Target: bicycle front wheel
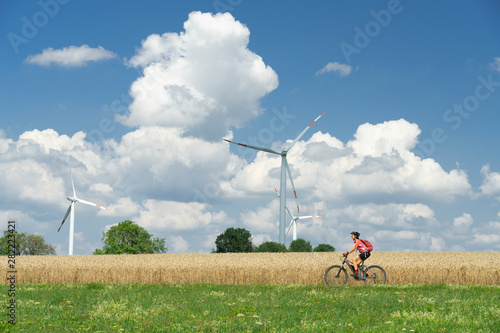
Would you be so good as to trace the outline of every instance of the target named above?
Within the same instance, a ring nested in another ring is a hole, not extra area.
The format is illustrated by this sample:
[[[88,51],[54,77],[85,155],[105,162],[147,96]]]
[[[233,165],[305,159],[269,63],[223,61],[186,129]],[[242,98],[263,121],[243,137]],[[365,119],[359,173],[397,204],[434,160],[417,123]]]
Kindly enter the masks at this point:
[[[365,277],[364,282],[368,285],[380,285],[385,283],[386,279],[386,274],[385,270],[381,267],[376,265],[373,265],[368,267],[365,273]]]
[[[344,285],[347,281],[348,276],[346,270],[342,267],[338,265],[333,265],[326,269],[325,273],[324,278],[327,284],[331,286],[340,286]]]

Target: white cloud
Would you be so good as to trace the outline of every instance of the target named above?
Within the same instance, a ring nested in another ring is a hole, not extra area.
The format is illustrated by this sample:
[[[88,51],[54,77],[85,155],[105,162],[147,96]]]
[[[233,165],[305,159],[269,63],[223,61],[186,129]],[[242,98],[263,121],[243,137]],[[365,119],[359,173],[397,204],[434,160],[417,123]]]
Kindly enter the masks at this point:
[[[98,214],[102,216],[115,216],[127,218],[138,214],[140,210],[140,205],[136,203],[129,197],[125,197],[123,198],[119,198],[116,203],[111,204],[106,207],[109,211],[100,210]]]
[[[364,124],[359,127],[352,140],[345,144],[328,134],[316,133],[307,141],[299,141],[289,152],[287,157],[298,193],[303,198],[309,200],[311,195],[322,200],[365,202],[372,200],[373,196],[383,195],[386,200],[437,200],[450,203],[458,196],[469,195],[471,188],[466,173],[461,170],[444,171],[438,163],[430,158],[422,160],[410,150],[415,147],[420,130],[417,125],[401,119],[396,121],[389,121],[379,124]],[[280,169],[281,164],[280,157],[259,151],[255,159],[244,167],[235,177],[220,185],[228,196],[245,196],[268,192],[273,187],[279,185]]]
[[[32,64],[43,66],[50,66],[52,64],[65,67],[78,67],[85,66],[88,62],[104,60],[115,58],[117,56],[113,52],[106,50],[100,45],[96,48],[92,48],[85,44],[81,46],[71,46],[60,49],[47,48],[43,50],[41,54],[32,55],[25,59],[25,62]]]
[[[217,226],[229,224],[231,221],[223,211],[215,212],[210,211],[210,207],[208,205],[196,202],[191,202],[187,203],[172,201],[163,201],[148,199],[143,203],[143,207],[140,211],[139,216],[134,219],[137,223],[147,229],[160,230],[167,230],[171,232],[178,231],[195,230],[201,233],[207,230],[218,228]]]
[[[453,224],[455,227],[468,226],[472,225],[473,221],[473,219],[471,215],[467,213],[463,213],[463,215],[459,217],[455,218]]]
[[[0,219],[1,223],[4,223],[2,227],[0,237],[3,236],[3,230],[7,230],[7,221],[14,221],[16,230],[17,231],[22,233],[25,232],[32,234],[43,234],[47,232],[50,228],[50,224],[45,222],[41,222],[29,212],[22,211],[16,210],[0,210]]]
[[[234,19],[230,13],[212,15],[208,13],[192,12],[184,25],[185,31],[180,33],[166,33],[162,35],[152,35],[142,42],[142,46],[128,62],[131,66],[143,68],[143,76],[135,81],[129,91],[133,99],[129,115],[116,117],[119,121],[128,126],[160,126],[180,129],[181,135],[190,135],[211,140],[219,140],[226,135],[230,126],[241,126],[245,121],[260,115],[259,99],[276,88],[278,84],[277,74],[270,67],[265,65],[262,58],[248,49],[249,31],[247,27]]]
[[[342,77],[344,77],[348,75],[352,72],[352,66],[345,64],[341,64],[337,62],[330,62],[317,72],[316,71],[316,75],[320,75],[329,72],[336,72]]]
[[[52,150],[62,151],[64,149],[68,150],[73,149],[78,147],[83,148],[84,144],[85,133],[80,131],[74,134],[71,138],[66,135],[59,135],[55,130],[51,129],[42,130],[42,131],[36,129],[32,131],[27,131],[20,135],[18,143],[18,147],[22,147],[26,145],[33,144],[40,146],[47,154]]]
[[[490,171],[490,165],[484,165],[481,169],[481,174],[483,178],[483,181],[480,187],[481,193],[487,196],[491,196],[500,193],[500,173]]]
[[[444,239],[440,237],[431,237],[431,241],[430,250],[433,251],[442,251],[446,249],[446,243]]]
[[[219,196],[220,192],[219,186],[223,180],[231,178],[239,169],[243,161],[238,157],[229,153],[229,148],[227,144],[221,141],[217,142],[210,142],[192,137],[180,137],[180,130],[160,127],[142,127],[121,137],[121,142],[108,141],[106,147],[113,155],[106,166],[117,179],[117,186],[133,193],[162,193],[164,200],[166,195],[170,198],[182,201],[198,201],[207,202]]]
[[[403,228],[410,228],[414,224],[425,225],[435,222],[434,213],[428,206],[421,204],[396,204],[392,203],[388,204],[378,204],[368,203],[370,204],[354,205],[350,205],[340,211],[339,218],[344,221],[357,222],[361,224],[369,224],[375,226],[382,226],[387,227],[389,226]]]
[[[492,221],[488,223],[487,224],[485,227],[487,230],[491,230],[491,232],[496,232],[500,233],[500,222],[496,221]]]
[[[379,157],[385,154],[392,154],[395,150],[400,154],[408,155],[410,150],[414,148],[418,141],[418,136],[421,132],[417,124],[409,122],[403,119],[392,121],[387,121],[377,124],[366,123],[359,126],[354,136],[354,140],[349,141],[348,146],[352,148],[355,154],[361,157],[368,156],[375,157]]]
[[[497,249],[499,249],[500,247],[500,234],[480,234],[478,233],[474,235],[474,239],[471,243],[484,246],[493,246]]]
[[[375,232],[375,236],[379,239],[389,239],[395,242],[396,241],[414,241],[418,240],[422,237],[421,236],[418,232],[414,231],[395,231],[386,230],[382,231]]]
[[[261,233],[272,234],[274,237],[278,232],[278,224],[279,200],[273,200],[265,207],[261,207],[255,210],[248,210],[240,215],[240,219],[245,227],[249,230],[256,234]],[[287,229],[290,218],[287,216],[286,220],[287,222]]]
[[[167,247],[169,252],[180,253],[185,253],[187,252],[189,248],[189,244],[183,237],[179,236],[170,236],[168,240],[168,244],[166,241],[166,245]]]
[[[18,200],[22,202],[41,204],[46,204],[59,206],[63,201],[64,195],[64,188],[62,180],[54,176],[49,165],[42,163],[30,158],[26,158],[12,161],[0,161],[0,174],[7,175],[0,183],[0,198],[6,202]]]
[[[449,237],[453,237],[455,236],[462,237],[465,235],[470,235],[470,227],[473,225],[474,221],[473,217],[469,214],[464,212],[461,216],[454,218],[453,222],[453,226],[454,227],[450,228],[450,233]]]
[[[101,183],[98,183],[90,185],[90,191],[97,192],[106,193],[110,193],[114,190],[112,188],[109,184]]]

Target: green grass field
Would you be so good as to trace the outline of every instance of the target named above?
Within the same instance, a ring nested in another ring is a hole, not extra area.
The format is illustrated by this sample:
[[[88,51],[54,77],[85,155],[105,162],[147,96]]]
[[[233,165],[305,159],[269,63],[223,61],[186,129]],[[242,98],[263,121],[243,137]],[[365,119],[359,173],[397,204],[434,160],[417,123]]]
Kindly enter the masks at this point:
[[[500,332],[500,286],[410,285],[338,287],[291,285],[238,285],[191,284],[181,285],[149,284],[93,284],[21,284],[16,287],[16,326],[7,322],[7,309],[0,323],[1,332],[475,332]],[[8,294],[4,292],[4,305],[8,300]]]

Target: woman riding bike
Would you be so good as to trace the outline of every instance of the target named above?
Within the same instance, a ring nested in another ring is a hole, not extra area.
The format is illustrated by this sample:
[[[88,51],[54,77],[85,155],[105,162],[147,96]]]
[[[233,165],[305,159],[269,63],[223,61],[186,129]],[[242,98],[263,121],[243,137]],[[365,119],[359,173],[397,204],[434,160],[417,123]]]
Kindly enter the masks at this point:
[[[354,245],[352,249],[342,255],[346,257],[351,253],[357,250],[360,254],[352,260],[355,272],[355,274],[351,274],[351,276],[356,276],[361,277],[361,272],[358,272],[358,266],[360,266],[363,262],[365,260],[369,257],[370,257],[370,252],[366,251],[365,250],[364,245],[359,238],[360,234],[359,232],[355,231],[351,232],[351,237],[354,241]]]

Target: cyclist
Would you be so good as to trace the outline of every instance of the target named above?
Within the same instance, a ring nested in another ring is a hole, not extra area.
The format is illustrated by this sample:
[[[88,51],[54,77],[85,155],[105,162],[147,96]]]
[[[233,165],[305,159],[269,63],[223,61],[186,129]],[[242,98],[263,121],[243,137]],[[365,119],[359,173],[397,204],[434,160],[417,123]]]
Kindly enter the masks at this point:
[[[357,250],[360,254],[352,260],[355,272],[355,274],[351,274],[351,276],[356,276],[357,274],[360,278],[362,274],[359,272],[358,274],[358,266],[360,266],[363,262],[365,260],[370,256],[370,252],[365,252],[363,247],[363,243],[359,240],[360,233],[356,231],[352,231],[354,232],[351,232],[351,237],[354,242],[354,245],[352,249],[342,255],[346,257],[351,253]]]

